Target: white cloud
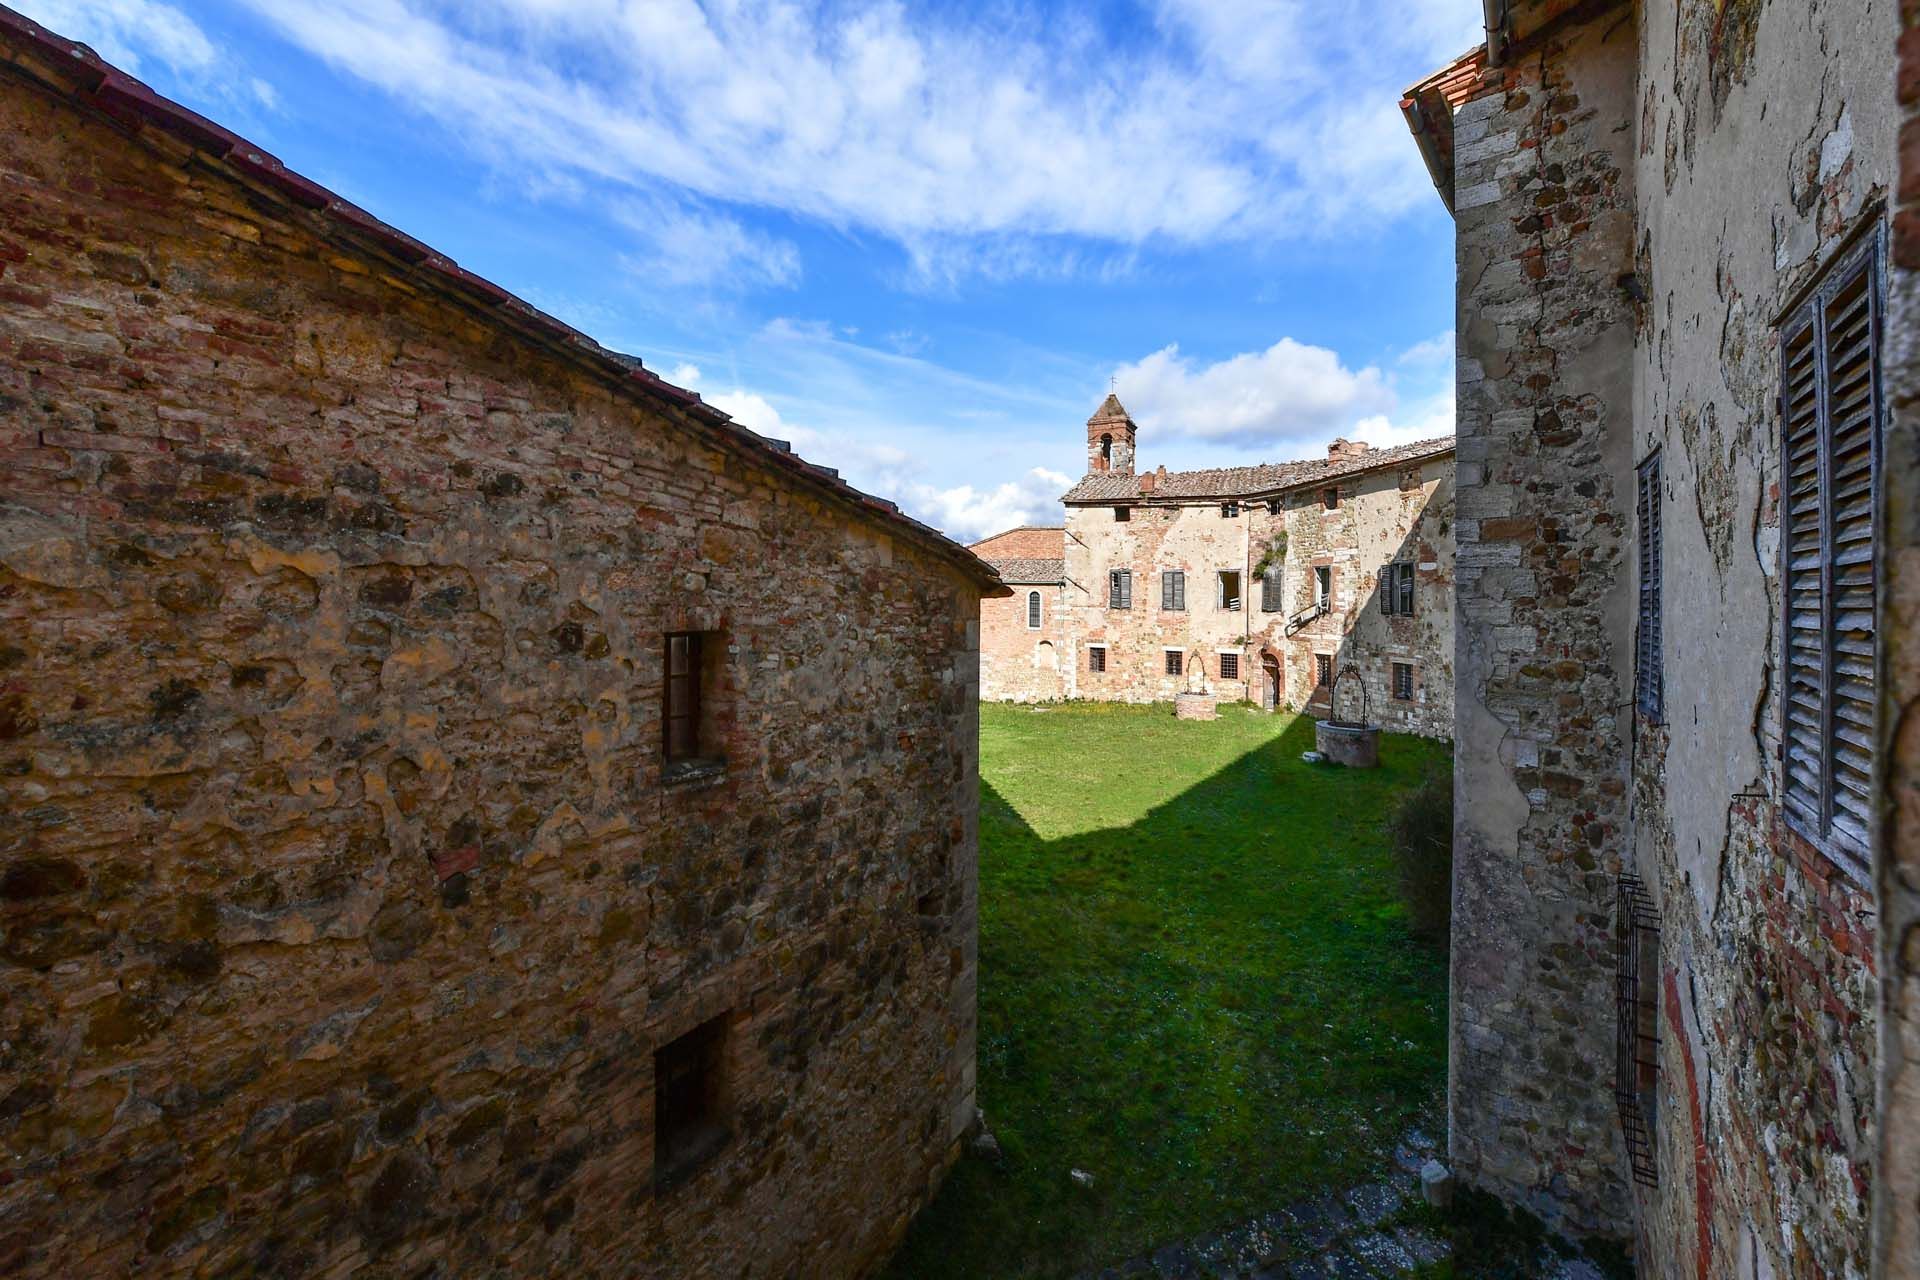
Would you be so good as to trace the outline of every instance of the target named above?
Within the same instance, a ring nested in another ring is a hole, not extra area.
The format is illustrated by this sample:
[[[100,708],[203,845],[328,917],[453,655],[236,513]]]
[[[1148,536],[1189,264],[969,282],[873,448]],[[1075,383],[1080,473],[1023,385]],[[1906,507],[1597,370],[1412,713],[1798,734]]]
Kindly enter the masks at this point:
[[[1017,480],[1005,482],[989,490],[976,490],[971,484],[942,489],[923,484],[913,486],[900,501],[911,514],[962,542],[972,542],[1006,529],[1025,524],[1058,524],[1063,510],[1058,499],[1073,484],[1068,475],[1036,467]]]
[[[1451,370],[1456,354],[1456,335],[1454,330],[1450,329],[1434,337],[1415,344],[1400,354],[1395,363],[1407,367]]]
[[[790,286],[799,280],[801,265],[798,250],[790,243],[750,230],[734,218],[656,202],[635,202],[617,211],[618,220],[638,235],[642,247],[623,257],[623,265],[650,283],[672,286]]]
[[[1197,365],[1172,345],[1115,371],[1115,390],[1142,428],[1209,441],[1247,445],[1304,446],[1371,415],[1392,410],[1395,392],[1377,367],[1349,370],[1334,351],[1284,338],[1262,352],[1243,353],[1209,365]]]
[[[1313,0],[1163,0],[1148,39],[1114,40],[1082,10],[1040,12],[991,6],[940,15],[887,0],[246,0],[298,45],[444,123],[475,150],[537,190],[582,183],[594,199],[668,190],[676,204],[760,209],[893,241],[907,251],[911,278],[935,282],[974,273],[1022,275],[1126,269],[1129,249],[1157,240],[1186,244],[1320,234],[1390,217],[1432,194],[1394,105],[1403,85],[1471,42],[1474,8],[1455,0],[1369,0],[1331,10]],[[748,283],[785,284],[798,272],[791,246],[759,239],[736,220],[711,216],[668,229],[690,272],[739,270]]]

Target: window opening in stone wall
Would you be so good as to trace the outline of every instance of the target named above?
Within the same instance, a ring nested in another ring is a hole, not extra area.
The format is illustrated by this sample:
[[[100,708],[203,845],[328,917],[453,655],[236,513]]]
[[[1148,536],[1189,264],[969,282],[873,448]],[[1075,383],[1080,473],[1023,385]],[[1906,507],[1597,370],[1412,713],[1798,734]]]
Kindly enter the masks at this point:
[[[730,1138],[725,1071],[728,1014],[711,1019],[656,1051],[654,1058],[655,1090],[655,1186],[664,1188],[685,1179],[722,1148]]]
[[[1102,646],[1090,646],[1088,652],[1088,668],[1090,672],[1101,673],[1106,671],[1106,649]]]
[[[1378,581],[1382,612],[1389,616],[1412,616],[1415,611],[1415,565],[1410,561],[1397,561],[1384,566],[1379,570]]]
[[[1266,505],[1266,509],[1270,515],[1278,515],[1282,513],[1284,509],[1284,499],[1281,497],[1274,497],[1267,500]]]
[[[1218,576],[1217,606],[1228,611],[1239,611],[1241,607],[1241,574],[1237,571],[1221,571]]]
[[[1261,611],[1270,613],[1282,611],[1284,598],[1283,579],[1283,570],[1274,566],[1261,575]]]
[[[1658,1185],[1648,1117],[1655,1114],[1659,1034],[1658,1011],[1659,917],[1641,879],[1623,874],[1617,884],[1616,933],[1616,1108],[1635,1181],[1645,1187]]]
[[[1115,506],[1113,509],[1113,518],[1115,522],[1130,522],[1131,508],[1124,506]]]
[[[1218,664],[1219,678],[1223,680],[1239,680],[1239,655],[1235,653],[1220,653],[1218,657]]]
[[[1877,227],[1828,266],[1807,299],[1786,321],[1781,335],[1783,499],[1783,791],[1787,823],[1860,883],[1870,883],[1869,839],[1876,735],[1874,527],[1884,410],[1879,354],[1882,320],[1880,231]]]
[[[1322,498],[1324,510],[1337,510],[1339,505],[1339,491],[1337,487],[1328,487],[1323,490]]]
[[[1042,601],[1041,594],[1037,591],[1029,591],[1027,598],[1027,625],[1029,629],[1040,629],[1042,625]]]
[[[669,778],[723,763],[723,752],[714,718],[713,686],[717,679],[720,648],[718,633],[702,632],[669,633],[665,639],[665,672],[662,715],[665,773]]]
[[[1131,571],[1126,569],[1110,570],[1109,577],[1109,609],[1129,610],[1131,606]]]
[[[1661,719],[1663,706],[1662,571],[1660,453],[1656,450],[1638,466],[1636,480],[1636,513],[1638,540],[1638,574],[1635,700],[1638,711],[1657,722]]]
[[[1318,566],[1314,568],[1315,582],[1315,603],[1320,609],[1324,610],[1330,607],[1331,584],[1331,569],[1327,566]]]
[[[1184,571],[1162,571],[1162,609],[1169,611],[1185,611],[1185,595]]]
[[[1240,512],[1240,507],[1238,503],[1229,501],[1221,504],[1221,516],[1224,518],[1237,518]]]
[[[1414,694],[1413,668],[1411,664],[1401,663],[1392,663],[1392,695],[1395,700],[1412,702]]]
[[[1100,455],[1103,466],[1110,466],[1112,458],[1112,438],[1110,434],[1102,434],[1100,441]]]
[[[1183,655],[1181,651],[1173,650],[1166,650],[1165,655],[1165,674],[1176,677],[1183,675]]]
[[[1330,687],[1332,678],[1331,661],[1331,654],[1315,654],[1315,665],[1316,688],[1324,690]]]

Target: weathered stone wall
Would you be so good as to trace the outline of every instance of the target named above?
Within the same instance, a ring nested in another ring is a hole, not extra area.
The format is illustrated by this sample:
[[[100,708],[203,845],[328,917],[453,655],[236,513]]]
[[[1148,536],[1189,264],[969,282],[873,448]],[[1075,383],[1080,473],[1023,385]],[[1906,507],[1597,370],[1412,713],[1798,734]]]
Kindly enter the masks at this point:
[[[1636,43],[1630,16],[1618,14],[1508,62],[1492,89],[1455,113],[1459,363],[1456,492],[1456,868],[1451,979],[1450,1150],[1457,1172],[1576,1231],[1626,1233],[1630,1212],[1613,1104],[1614,888],[1626,835],[1626,692],[1631,672],[1629,630],[1633,314],[1619,278],[1632,267]]]
[[[1062,587],[1057,584],[1014,584],[1012,597],[982,599],[980,613],[980,696],[983,700],[1027,703],[1059,700],[1064,697],[1072,653],[1064,638]],[[1036,592],[1041,596],[1041,625],[1037,630],[1029,626],[1029,594]]]
[[[1204,688],[1227,700],[1244,698],[1323,713],[1324,702],[1315,698],[1315,654],[1333,657],[1336,670],[1352,663],[1366,682],[1374,720],[1390,730],[1446,738],[1452,731],[1452,457],[1437,457],[1403,468],[1390,467],[1341,478],[1339,507],[1326,510],[1319,485],[1286,493],[1276,514],[1263,498],[1239,502],[1238,515],[1224,516],[1220,500],[1161,501],[1135,506],[1128,521],[1116,521],[1110,505],[1067,507],[1067,597],[1073,697],[1136,702],[1167,701],[1184,688]],[[1393,560],[1416,561],[1416,612],[1412,617],[1382,615],[1376,571]],[[1265,609],[1258,570],[1281,533],[1286,534],[1282,601],[1272,612]],[[1288,618],[1312,605],[1319,566],[1331,569],[1332,610],[1288,635]],[[1125,612],[1108,609],[1108,570],[1133,570],[1133,608]],[[1185,610],[1162,610],[1161,573],[1179,569],[1186,574]],[[1391,666],[1396,661],[1415,668],[1414,698],[1405,702],[1391,697]],[[1240,573],[1241,608],[1219,607],[1219,572]],[[1283,674],[1277,699],[1271,699],[1262,659],[1271,656]],[[1107,671],[1090,672],[1086,649],[1095,643],[1107,646]],[[1239,679],[1220,678],[1220,654],[1240,656]],[[1165,673],[1166,650],[1181,650],[1185,668],[1178,678]]]
[[[175,139],[47,95],[0,66],[0,1015],[0,1271],[10,1275],[858,1275],[884,1253],[951,1161],[973,1094],[978,593],[958,563],[674,410],[635,396],[599,365],[514,333],[319,214],[291,210]],[[682,1183],[654,1183],[655,1048],[722,1014],[729,1142]],[[662,634],[685,628],[719,632],[711,692],[725,772],[675,787],[661,777]],[[0,52],[50,78],[76,73],[2,44]]]
[[[1875,1273],[1889,1280],[1920,1280],[1920,2],[1904,0],[1899,17],[1896,76],[1898,135],[1884,388],[1890,408],[1885,447],[1880,629],[1885,647],[1881,726],[1887,796],[1877,883],[1881,923],[1877,960],[1881,974],[1879,1161],[1875,1173]]]
[[[1665,724],[1639,719],[1632,739],[1633,860],[1661,908],[1662,1016],[1656,1142],[1657,1188],[1639,1193],[1643,1272],[1652,1276],[1865,1275],[1874,1130],[1876,987],[1873,892],[1783,827],[1779,813],[1779,335],[1773,321],[1861,223],[1880,224],[1893,147],[1892,0],[1785,0],[1734,6],[1687,0],[1641,11],[1636,258],[1647,297],[1636,340],[1633,458],[1661,455]]]

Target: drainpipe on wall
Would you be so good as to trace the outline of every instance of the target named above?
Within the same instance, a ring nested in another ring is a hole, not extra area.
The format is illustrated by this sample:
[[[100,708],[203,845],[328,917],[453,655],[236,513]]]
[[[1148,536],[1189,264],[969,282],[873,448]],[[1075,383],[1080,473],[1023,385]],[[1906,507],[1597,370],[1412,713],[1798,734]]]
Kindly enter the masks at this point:
[[[1488,67],[1498,67],[1501,63],[1507,39],[1509,21],[1508,0],[1483,0]]]

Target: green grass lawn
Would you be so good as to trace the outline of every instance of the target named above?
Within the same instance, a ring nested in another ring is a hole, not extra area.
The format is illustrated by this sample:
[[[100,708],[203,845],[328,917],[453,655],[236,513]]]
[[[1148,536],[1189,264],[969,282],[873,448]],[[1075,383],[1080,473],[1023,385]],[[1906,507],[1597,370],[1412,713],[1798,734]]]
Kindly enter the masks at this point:
[[[1445,1081],[1445,959],[1408,936],[1381,825],[1396,794],[1451,760],[1443,744],[1388,736],[1376,772],[1304,765],[1313,734],[1310,720],[1227,706],[1216,723],[1176,722],[1168,708],[1087,704],[1048,708],[981,707],[981,917],[979,1097],[1005,1159],[965,1158],[911,1231],[890,1278],[1053,1276],[1112,1262],[1377,1173],[1397,1136],[1416,1121],[1435,1125]],[[1091,1191],[1070,1180],[1075,1167],[1094,1174]]]

